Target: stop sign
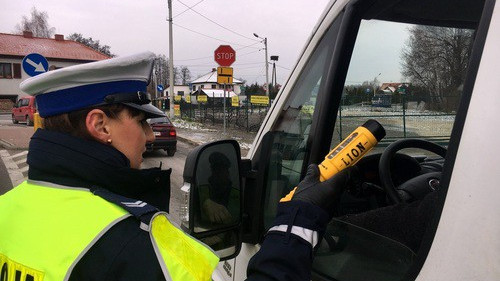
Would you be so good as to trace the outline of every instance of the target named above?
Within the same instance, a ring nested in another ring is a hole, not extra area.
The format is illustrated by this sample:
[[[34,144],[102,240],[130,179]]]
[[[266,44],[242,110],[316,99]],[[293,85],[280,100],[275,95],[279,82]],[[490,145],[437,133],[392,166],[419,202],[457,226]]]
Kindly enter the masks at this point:
[[[216,62],[221,66],[230,66],[235,60],[235,52],[233,48],[231,46],[227,45],[220,45],[214,52],[214,56],[215,62]]]

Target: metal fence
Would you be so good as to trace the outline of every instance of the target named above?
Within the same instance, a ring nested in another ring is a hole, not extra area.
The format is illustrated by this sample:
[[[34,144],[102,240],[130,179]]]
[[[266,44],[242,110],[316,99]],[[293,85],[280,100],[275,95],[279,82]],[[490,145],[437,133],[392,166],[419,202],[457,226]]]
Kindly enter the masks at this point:
[[[444,145],[448,144],[449,139],[455,118],[455,114],[449,114],[430,111],[413,110],[409,110],[400,106],[394,106],[388,109],[375,108],[370,106],[360,107],[353,107],[345,106],[339,110],[335,127],[338,135],[339,141],[344,138],[357,127],[369,119],[374,119],[383,125],[386,131],[386,136],[382,142],[387,144],[392,142],[396,139],[405,138],[420,138],[429,140]]]
[[[242,106],[234,107],[228,102],[225,109],[226,111],[226,122],[227,126],[231,126],[251,132],[257,132],[265,117],[269,109],[269,106],[260,106],[247,103]],[[182,101],[179,103],[180,109],[180,116],[182,119],[186,119],[201,123],[209,123],[213,125],[218,124],[223,124],[224,120],[224,105],[221,103],[203,103],[193,104]]]
[[[386,131],[386,136],[382,142],[390,143],[396,139],[405,138],[424,138],[445,145],[447,144],[449,139],[455,118],[455,114],[448,114],[430,111],[411,109],[410,110],[400,105],[394,105],[390,108],[382,108],[372,107],[371,105],[341,106],[337,116],[335,127],[335,131],[340,141],[356,128],[369,119],[375,119],[383,125]],[[248,103],[239,107],[233,107],[229,102],[226,106],[226,123],[228,127],[230,126],[250,132],[257,132],[265,117],[269,108],[268,106],[259,106]],[[186,119],[201,123],[218,124],[223,124],[224,112],[224,108],[222,103],[217,104],[207,103],[195,104],[180,102],[180,118]]]

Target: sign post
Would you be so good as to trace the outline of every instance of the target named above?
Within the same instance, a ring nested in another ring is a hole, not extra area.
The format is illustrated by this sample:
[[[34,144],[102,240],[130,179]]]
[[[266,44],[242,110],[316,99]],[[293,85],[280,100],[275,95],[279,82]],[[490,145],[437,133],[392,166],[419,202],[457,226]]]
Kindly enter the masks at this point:
[[[233,70],[230,66],[235,61],[236,55],[235,51],[231,46],[227,45],[220,45],[214,52],[214,60],[222,67],[218,67],[217,84],[224,84],[223,101],[223,134],[226,135],[226,84],[233,84]]]

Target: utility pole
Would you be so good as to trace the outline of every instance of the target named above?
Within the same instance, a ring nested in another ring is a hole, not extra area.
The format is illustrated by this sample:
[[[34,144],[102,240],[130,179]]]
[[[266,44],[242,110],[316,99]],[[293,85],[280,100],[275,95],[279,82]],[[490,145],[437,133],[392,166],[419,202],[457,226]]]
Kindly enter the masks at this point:
[[[258,38],[263,39],[265,54],[265,60],[266,78],[266,83],[265,87],[266,91],[266,95],[269,96],[269,82],[268,67],[269,69],[268,62],[268,56],[267,41],[267,37],[263,38],[259,37],[256,33],[253,33],[254,36]]]
[[[168,4],[169,16],[168,20],[169,22],[169,67],[170,77],[169,82],[170,86],[169,99],[169,112],[170,118],[174,118],[174,71],[173,62],[174,64],[173,55],[173,30],[172,26],[173,22],[172,17],[172,0],[168,0]]]
[[[270,97],[269,96],[269,83],[268,67],[269,69],[268,56],[267,40],[267,36],[266,38],[264,38],[265,53],[265,57],[266,75],[266,96]]]

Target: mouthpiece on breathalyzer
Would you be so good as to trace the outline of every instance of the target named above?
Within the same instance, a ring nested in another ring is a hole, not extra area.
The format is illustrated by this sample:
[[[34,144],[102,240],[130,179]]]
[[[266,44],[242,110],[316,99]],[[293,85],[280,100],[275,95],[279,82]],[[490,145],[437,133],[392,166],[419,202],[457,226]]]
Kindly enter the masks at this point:
[[[337,173],[346,168],[354,165],[384,137],[386,133],[382,125],[378,122],[372,119],[370,119],[355,130],[336,147],[330,151],[323,162],[319,165],[320,175],[320,180],[325,181]]]

